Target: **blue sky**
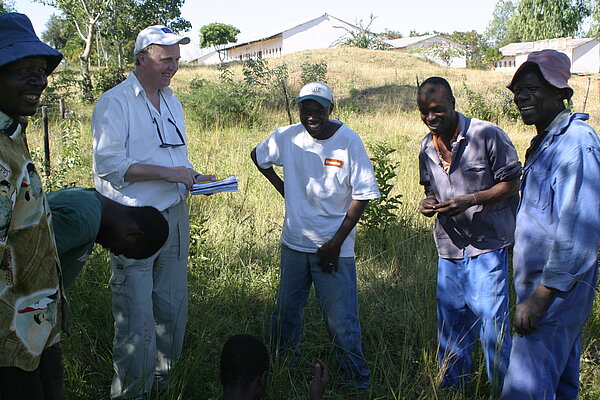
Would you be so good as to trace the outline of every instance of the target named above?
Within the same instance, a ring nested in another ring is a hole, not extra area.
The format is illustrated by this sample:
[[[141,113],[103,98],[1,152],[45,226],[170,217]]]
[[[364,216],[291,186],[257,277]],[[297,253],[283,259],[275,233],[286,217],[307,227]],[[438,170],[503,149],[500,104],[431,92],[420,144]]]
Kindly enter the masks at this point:
[[[431,31],[435,30],[444,32],[476,30],[482,34],[492,15],[497,0],[428,0],[422,2],[418,0],[329,0],[325,1],[307,0],[292,2],[288,0],[226,0],[216,1],[186,0],[182,9],[182,15],[192,23],[192,30],[187,34],[194,42],[198,42],[198,31],[200,27],[213,22],[219,22],[231,24],[240,29],[241,33],[238,38],[242,40],[248,36],[253,36],[283,26],[311,19],[326,13],[350,23],[362,20],[367,23],[371,14],[376,17],[371,27],[376,33],[387,29],[402,32],[406,37],[412,28],[419,32]],[[15,6],[18,11],[28,15],[33,22],[35,30],[39,35],[45,28],[45,24],[51,14],[57,10],[29,0],[15,0]]]

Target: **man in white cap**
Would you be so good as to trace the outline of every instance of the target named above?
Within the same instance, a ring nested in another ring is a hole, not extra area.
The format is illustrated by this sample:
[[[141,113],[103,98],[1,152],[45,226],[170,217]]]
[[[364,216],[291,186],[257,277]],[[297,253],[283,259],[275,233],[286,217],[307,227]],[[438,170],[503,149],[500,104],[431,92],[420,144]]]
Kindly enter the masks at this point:
[[[302,88],[296,101],[299,106],[300,123],[280,128],[253,149],[251,156],[258,169],[284,198],[286,212],[281,240],[281,275],[276,307],[271,326],[273,356],[282,359],[289,355],[294,363],[301,355],[298,343],[301,336],[303,311],[313,283],[331,338],[335,345],[336,356],[352,389],[366,390],[370,383],[370,374],[362,351],[361,330],[358,315],[356,273],[354,254],[355,227],[370,199],[380,197],[372,165],[358,134],[339,121],[329,119],[333,106],[333,96],[330,87],[320,82],[311,82]],[[283,166],[285,183],[274,170],[273,165]]]
[[[187,265],[189,238],[189,218],[186,197],[193,184],[215,178],[197,173],[188,160],[183,110],[169,85],[178,68],[180,53],[179,45],[189,43],[191,39],[176,35],[168,27],[152,26],[140,31],[135,44],[136,68],[125,81],[102,95],[92,115],[94,181],[97,191],[104,196],[127,206],[151,206],[157,208],[168,221],[169,233],[166,243],[154,256],[143,260],[128,259],[124,255],[111,253],[112,276],[110,282],[112,293],[112,309],[115,322],[115,335],[113,343],[113,364],[115,372],[111,389],[111,398],[140,397],[150,391],[155,380],[159,388],[167,385],[170,372],[181,354],[188,309],[187,284]]]
[[[502,394],[502,399],[577,399],[579,390],[579,369],[582,329],[592,309],[598,273],[598,252],[600,245],[600,141],[594,129],[584,122],[590,115],[572,112],[565,107],[565,99],[570,103],[574,90],[567,84],[570,77],[570,60],[568,56],[555,50],[547,49],[531,53],[517,71],[508,87],[514,94],[514,100],[525,124],[535,126],[537,133],[527,151],[521,186],[521,201],[517,212],[513,261],[514,281],[517,300],[513,323],[516,332]]]

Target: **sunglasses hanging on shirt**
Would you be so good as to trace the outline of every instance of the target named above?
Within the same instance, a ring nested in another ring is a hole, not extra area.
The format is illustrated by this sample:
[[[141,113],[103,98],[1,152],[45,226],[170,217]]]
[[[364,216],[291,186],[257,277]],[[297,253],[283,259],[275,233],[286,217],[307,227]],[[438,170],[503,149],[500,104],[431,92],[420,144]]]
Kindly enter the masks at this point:
[[[169,112],[171,118],[167,117],[167,121],[174,126],[176,132],[181,142],[182,143],[176,143],[174,144],[165,142],[165,141],[159,127],[158,121],[156,119],[153,115],[147,103],[146,104],[148,111],[153,123],[156,127],[157,134],[161,143],[159,147],[162,148],[174,148],[184,146],[185,142],[183,136],[176,123],[174,116],[171,111],[169,106],[161,93],[160,95]]]

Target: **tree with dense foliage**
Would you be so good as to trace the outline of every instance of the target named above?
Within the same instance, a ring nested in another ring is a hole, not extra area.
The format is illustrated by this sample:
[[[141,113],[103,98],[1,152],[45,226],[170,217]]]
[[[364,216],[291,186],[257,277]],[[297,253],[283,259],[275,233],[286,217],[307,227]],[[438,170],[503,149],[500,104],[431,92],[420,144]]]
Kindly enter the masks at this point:
[[[590,30],[586,36],[593,37],[600,40],[600,0],[591,0],[590,8],[591,14],[591,25]]]
[[[585,18],[590,15],[590,8],[587,0],[521,0],[518,5],[515,13],[510,21],[507,36],[512,37],[512,34],[520,40],[517,41],[532,41],[560,37],[576,36],[579,32]]]
[[[2,14],[14,11],[14,2],[9,0],[0,0],[0,14]]]
[[[45,30],[41,34],[41,39],[57,50],[60,50],[64,48],[71,37],[71,33],[68,28],[68,22],[65,18],[61,16],[56,14],[52,14],[47,21]]]
[[[66,62],[70,62],[78,60],[78,56],[81,51],[82,42],[75,29],[74,24],[70,23],[63,15],[52,14],[46,23],[45,29],[41,34],[41,39],[62,53]]]
[[[132,52],[136,36],[140,31],[148,26],[159,24],[165,25],[177,33],[191,28],[191,23],[181,16],[181,10],[184,0],[122,0],[118,1],[112,1],[108,8],[106,16],[100,25],[99,34],[104,38],[108,46],[113,46],[113,52],[117,57],[117,66],[122,67],[123,59]]]
[[[71,26],[80,43],[79,59],[82,90],[82,98],[86,101],[92,101],[92,84],[89,69],[93,50],[104,55],[105,63],[109,64],[109,54],[112,46],[115,50],[120,65],[124,52],[124,46],[127,45],[133,49],[133,45],[138,32],[149,25],[162,24],[169,26],[174,31],[188,29],[192,26],[188,21],[182,18],[180,9],[185,0],[33,0],[38,2],[52,6],[61,10],[68,27]],[[55,37],[56,32],[48,34]]]
[[[489,44],[494,47],[501,47],[513,41],[508,37],[509,29],[509,23],[515,12],[515,6],[511,0],[499,0],[496,4],[492,17],[486,28],[484,35]]]
[[[495,53],[491,51],[491,47],[483,35],[473,30],[472,31],[462,32],[455,31],[451,34],[449,36],[452,40],[465,46],[466,50],[467,67],[472,68],[487,69],[497,60],[493,57],[489,56]]]
[[[89,102],[93,101],[92,93],[92,83],[89,71],[90,60],[90,56],[100,20],[106,13],[109,5],[113,0],[35,0],[44,4],[52,6],[61,10],[68,21],[74,25],[78,35],[83,42],[83,47],[79,55],[79,59],[81,78],[82,100]]]
[[[382,49],[386,48],[386,43],[384,42],[382,37],[371,32],[370,28],[373,22],[376,17],[372,13],[369,17],[369,22],[365,24],[362,19],[356,23],[356,27],[350,28],[346,26],[336,26],[336,28],[342,29],[347,32],[334,42],[332,46],[349,46],[367,49]]]
[[[237,42],[237,36],[241,31],[232,25],[221,23],[211,23],[200,28],[199,32],[200,34],[200,48],[214,46],[218,53],[221,63],[224,59],[223,51],[226,44]]]

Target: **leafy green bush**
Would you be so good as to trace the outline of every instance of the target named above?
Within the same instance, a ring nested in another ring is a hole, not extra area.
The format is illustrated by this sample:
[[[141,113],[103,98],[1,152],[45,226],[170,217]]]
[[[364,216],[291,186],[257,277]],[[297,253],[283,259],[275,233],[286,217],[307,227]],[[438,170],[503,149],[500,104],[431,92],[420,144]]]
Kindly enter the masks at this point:
[[[97,69],[99,70],[94,71],[94,90],[97,94],[101,94],[114,87],[125,80],[127,76],[127,71],[123,68],[113,65],[108,67]]]
[[[61,98],[66,99],[76,97],[79,93],[80,81],[78,72],[71,69],[61,69],[59,70],[55,70],[50,77],[50,83],[43,93],[42,101],[42,105],[57,104]]]
[[[191,93],[180,97],[194,110],[193,114],[202,127],[219,126],[243,126],[252,127],[257,123],[259,110],[265,106],[282,109],[286,100],[283,94],[282,86],[288,78],[288,70],[286,64],[269,69],[267,61],[261,58],[245,60],[242,70],[243,80],[237,80],[234,74],[224,65],[220,67],[221,75],[218,82],[201,79],[193,79],[190,84]]]
[[[300,65],[301,69],[301,81],[302,85],[310,82],[317,81],[327,83],[327,78],[326,78],[328,67],[327,63],[325,61],[317,62],[313,63],[309,58],[305,58]]]
[[[190,240],[189,253],[190,263],[197,267],[207,264],[210,260],[207,256],[210,252],[209,243],[207,239],[209,235],[208,224],[208,218],[205,216],[193,216],[194,223],[190,223]]]
[[[505,89],[498,88],[494,88],[491,92],[492,98],[491,100],[497,117],[502,116],[506,117],[512,120],[516,120],[520,119],[520,113],[518,109],[513,100],[513,96]]]
[[[182,101],[190,107],[193,112],[187,115],[192,115],[204,129],[213,126],[253,126],[256,122],[258,118],[258,110],[261,104],[261,99],[256,94],[249,90],[247,85],[232,81],[223,81],[217,82],[200,79],[194,79],[190,84],[191,93],[182,95]]]
[[[378,142],[368,146],[370,153],[378,186],[381,194],[380,198],[371,200],[360,221],[368,229],[384,229],[395,222],[397,218],[395,211],[401,203],[402,194],[390,195],[395,185],[391,182],[396,179],[397,175],[396,170],[400,163],[391,160],[390,155],[397,150],[385,142]]]
[[[267,87],[270,81],[270,71],[268,67],[268,62],[263,58],[259,57],[245,60],[243,64],[243,68],[242,73],[243,74],[245,83],[250,86]]]
[[[44,184],[44,190],[48,192],[58,190],[67,187],[76,186],[77,182],[73,180],[73,173],[82,163],[82,158],[80,140],[82,128],[81,117],[69,112],[59,125],[59,130],[61,133],[60,152],[51,162],[52,166],[49,172],[45,165],[43,152],[39,148],[35,148],[31,151],[32,159],[39,169],[41,174],[45,175]]]
[[[514,104],[512,96],[505,90],[497,88],[489,91],[485,94],[468,88],[464,82],[463,87],[467,97],[467,104],[462,109],[465,115],[483,120],[498,123],[499,119],[503,117],[515,120],[520,117],[519,111]]]
[[[249,59],[244,62],[242,73],[244,77],[244,81],[248,86],[248,90],[252,91],[256,96],[262,99],[261,105],[263,104],[267,105],[271,108],[275,108],[282,109],[285,104],[285,99],[282,86],[286,84],[289,74],[287,64],[282,64],[273,68],[269,68],[268,63],[265,59],[261,58]]]
[[[467,105],[463,109],[465,115],[486,121],[490,121],[492,117],[493,113],[493,109],[485,98],[482,93],[476,91],[468,88],[464,82],[463,85],[467,98]]]

